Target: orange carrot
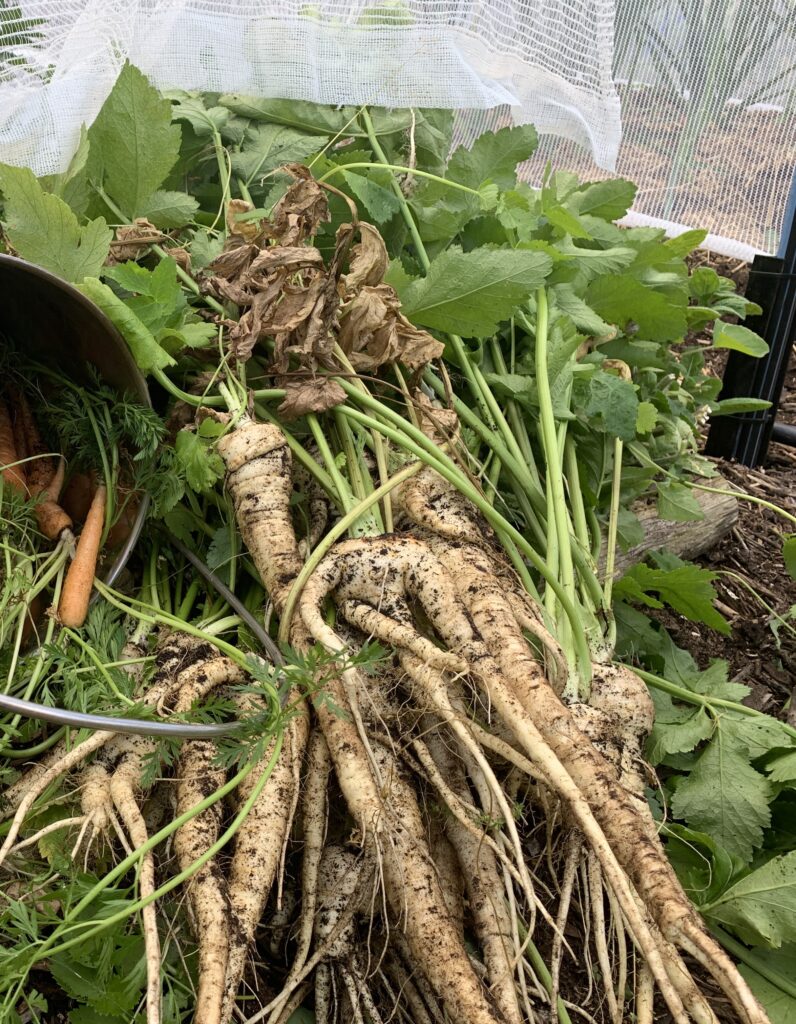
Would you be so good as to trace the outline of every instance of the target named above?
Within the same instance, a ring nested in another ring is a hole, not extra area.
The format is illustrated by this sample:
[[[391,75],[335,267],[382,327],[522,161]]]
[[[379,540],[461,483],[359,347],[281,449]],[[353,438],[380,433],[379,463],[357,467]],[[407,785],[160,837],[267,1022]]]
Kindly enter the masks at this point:
[[[23,464],[15,465],[19,458],[15,442],[12,421],[7,407],[4,401],[0,400],[0,471],[4,482],[14,490],[22,494],[27,494],[26,478]]]
[[[35,513],[40,531],[46,537],[51,540],[57,540],[65,531],[72,528],[73,520],[58,502],[65,475],[65,459],[60,456],[54,473],[49,482],[40,492],[42,499],[35,507]],[[36,493],[33,488],[31,484],[32,493]]]
[[[56,470],[56,464],[54,458],[45,455],[47,449],[42,440],[36,421],[24,392],[18,390],[13,393],[12,399],[14,410],[14,427],[19,459],[24,457],[30,460],[25,466],[28,491],[33,496],[40,494],[50,482]]]
[[[58,610],[58,617],[63,625],[72,628],[79,628],[84,624],[87,614],[96,568],[104,523],[106,492],[105,486],[101,484],[93,497],[83,529],[79,538],[74,558],[67,573]]]

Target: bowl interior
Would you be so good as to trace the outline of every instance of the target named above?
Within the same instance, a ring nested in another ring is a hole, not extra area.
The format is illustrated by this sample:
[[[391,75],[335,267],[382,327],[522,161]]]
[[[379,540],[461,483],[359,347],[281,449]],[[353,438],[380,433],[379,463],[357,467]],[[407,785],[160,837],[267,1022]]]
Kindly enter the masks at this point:
[[[0,299],[3,309],[2,332],[23,346],[38,361],[59,369],[76,381],[81,381],[88,363],[95,367],[103,381],[119,391],[131,394],[146,406],[151,405],[146,383],[121,336],[100,310],[74,287],[44,269],[7,255],[0,254]],[[122,547],[116,552],[105,576],[106,582],[112,583],[122,570],[138,538],[146,516],[148,497],[143,495],[132,528]]]

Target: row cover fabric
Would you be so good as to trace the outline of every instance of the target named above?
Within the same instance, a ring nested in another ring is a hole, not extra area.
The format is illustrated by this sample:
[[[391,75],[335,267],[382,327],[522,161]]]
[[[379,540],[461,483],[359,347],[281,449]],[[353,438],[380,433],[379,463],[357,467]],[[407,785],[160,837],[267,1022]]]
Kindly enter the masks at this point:
[[[612,168],[620,139],[620,110],[612,78],[614,0],[233,0],[0,0],[0,160],[31,166],[39,175],[63,169],[76,145],[81,124],[92,122],[127,58],[161,87],[216,91],[335,104],[448,107],[476,112],[495,107],[508,108],[514,123],[534,122],[538,129],[586,147],[599,167]],[[466,136],[468,115],[462,115],[462,129]]]

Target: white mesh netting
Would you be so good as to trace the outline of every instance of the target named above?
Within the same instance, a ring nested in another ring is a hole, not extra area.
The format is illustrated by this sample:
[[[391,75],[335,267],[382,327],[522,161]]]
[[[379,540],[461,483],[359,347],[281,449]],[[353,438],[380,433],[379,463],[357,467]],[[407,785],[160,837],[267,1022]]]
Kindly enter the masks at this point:
[[[76,144],[80,125],[94,118],[127,57],[158,85],[335,103],[482,109],[508,104],[513,118],[589,147],[599,165],[612,166],[620,137],[619,107],[611,76],[613,0],[329,0],[4,0],[0,0],[0,154],[5,161],[30,165],[40,174],[61,168]]]
[[[748,258],[753,251],[775,251],[796,158],[796,0],[317,0],[0,0],[0,159],[48,172],[63,166],[75,146],[80,124],[93,119],[127,57],[160,85],[339,103],[453,107],[461,110],[457,135],[465,143],[484,129],[515,121],[535,122],[545,138],[524,174],[538,183],[547,163],[595,178],[615,171],[640,185],[633,219],[708,228],[715,250]],[[620,149],[620,96],[623,132]]]
[[[623,133],[616,172],[637,182],[636,224],[649,219],[705,228],[719,237],[708,239],[714,250],[747,258],[753,251],[776,252],[788,194],[796,167],[796,0],[616,0],[614,76],[621,97]],[[587,154],[563,140],[545,138],[528,173],[538,177],[548,160],[586,176],[603,176]]]

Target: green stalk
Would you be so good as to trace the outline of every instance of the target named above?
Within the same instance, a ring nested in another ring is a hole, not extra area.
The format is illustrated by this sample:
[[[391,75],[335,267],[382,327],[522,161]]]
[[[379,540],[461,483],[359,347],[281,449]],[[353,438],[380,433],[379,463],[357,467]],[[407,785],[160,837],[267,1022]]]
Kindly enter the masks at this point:
[[[386,162],[386,155],[379,144],[378,149],[379,162],[354,162],[333,167],[317,180],[320,184],[336,174],[351,170],[358,169],[388,170],[397,173],[403,173],[439,183],[458,191],[468,193],[480,198],[479,191],[452,180],[428,172],[402,165],[397,165]],[[365,123],[371,123],[368,110],[364,107],[361,113]],[[375,136],[369,140],[373,146]],[[374,144],[374,153],[377,148]]]
[[[528,431],[520,409],[517,402],[513,399],[507,399],[506,404],[506,411],[513,435],[519,448],[520,457],[519,461],[526,465],[537,486],[541,489],[541,484]],[[504,359],[498,338],[493,337],[491,341],[491,353],[495,367],[499,373],[504,374],[509,372]],[[511,319],[512,349],[514,345],[514,318]]]
[[[355,503],[351,488],[348,482],[343,476],[337,466],[335,458],[328,444],[326,436],[321,428],[316,414],[308,413],[306,418],[315,442],[325,463],[326,469],[334,485],[337,502],[344,513],[349,512]]]
[[[789,978],[779,971],[773,970],[764,958],[738,941],[723,929],[713,924],[708,924],[709,928],[723,946],[736,958],[750,967],[774,986],[796,1001],[796,981]]]
[[[591,543],[582,491],[580,483],[580,476],[576,448],[572,438],[568,437],[565,443],[564,453],[566,478],[573,518],[575,536],[584,552],[589,552],[591,548]]]
[[[563,589],[569,599],[574,603],[576,599],[576,588],[563,476],[561,455],[558,444],[556,422],[550,386],[547,357],[548,335],[548,303],[545,288],[539,288],[536,297],[537,307],[535,361],[537,390],[540,409],[540,426],[552,502],[552,510],[558,542],[560,574]],[[562,634],[559,639],[565,652],[569,652],[570,645],[566,627],[562,620]],[[527,330],[530,326],[521,313],[518,318]],[[574,630],[583,629],[580,625],[573,622],[570,627]],[[574,698],[580,695],[576,692],[565,695]]]
[[[366,499],[373,491],[373,483],[369,473],[363,463],[350,424],[336,407],[333,412],[336,427],[346,459],[346,466],[356,500],[360,502]],[[371,506],[368,513],[354,529],[354,535],[362,535],[385,532],[378,506]]]
[[[623,441],[619,438],[615,438],[614,445],[614,460],[609,518],[608,527],[604,582],[605,603],[610,608],[615,569],[615,562],[618,532],[618,519],[620,503],[621,483],[621,473],[623,449]]]
[[[382,437],[376,431],[371,431],[372,450],[376,461],[380,483],[385,484],[390,478],[386,447]],[[355,388],[366,395],[370,395],[370,392],[339,345],[335,342],[334,351],[335,355],[343,368],[352,375],[352,380]],[[394,528],[392,505],[390,494],[386,493],[383,501],[382,512],[386,532],[391,533]]]

